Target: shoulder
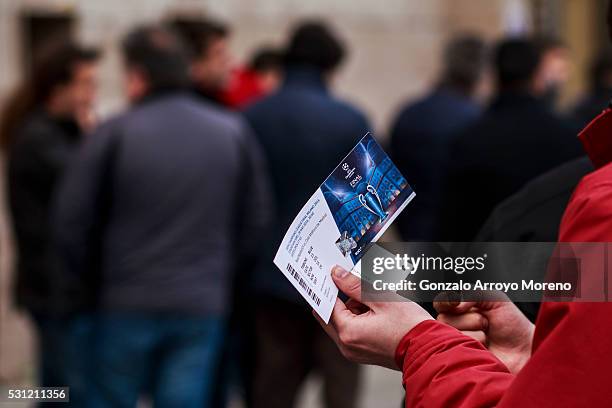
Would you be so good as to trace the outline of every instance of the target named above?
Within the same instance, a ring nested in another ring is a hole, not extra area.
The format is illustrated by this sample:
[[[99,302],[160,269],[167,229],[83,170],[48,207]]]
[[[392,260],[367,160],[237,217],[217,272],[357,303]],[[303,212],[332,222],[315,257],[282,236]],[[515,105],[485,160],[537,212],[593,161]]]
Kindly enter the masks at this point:
[[[607,165],[596,170],[582,178],[574,194],[576,196],[580,195],[587,197],[595,193],[600,193],[612,186],[612,163]]]
[[[85,149],[93,145],[97,146],[106,144],[113,135],[121,133],[126,123],[128,123],[130,118],[129,114],[130,110],[113,115],[102,121],[90,134],[85,137],[83,145]]]
[[[436,96],[432,94],[423,96],[406,100],[402,104],[397,115],[397,121],[399,121],[421,116],[422,113],[429,111],[438,105]]]
[[[572,192],[583,176],[593,169],[587,157],[581,157],[561,165],[538,177],[528,183],[519,191],[505,200],[495,208],[489,218],[483,231],[488,233],[492,230],[500,232],[511,231],[525,233],[534,228],[545,224],[545,219],[560,221],[562,213],[567,204]],[[556,239],[556,228],[553,235],[550,239]]]
[[[223,134],[236,132],[244,127],[244,120],[240,114],[200,99],[187,93],[180,93],[175,95],[163,96],[158,99],[135,106],[129,109],[123,114],[115,118],[111,127],[129,128],[131,130],[137,130],[143,127],[148,131],[162,124],[164,128],[170,125],[180,128],[188,123],[198,125],[208,130],[210,134],[224,133]]]
[[[53,137],[56,133],[54,126],[44,115],[37,113],[33,113],[26,118],[23,122],[16,130],[16,144],[21,145],[26,145],[31,143],[48,142],[53,139]]]
[[[330,98],[332,104],[337,108],[339,112],[341,112],[349,118],[354,119],[363,123],[368,123],[365,114],[355,105],[347,101],[337,98]]]
[[[43,114],[35,112],[28,116],[15,131],[15,137],[9,148],[11,161],[18,161],[26,157],[37,156],[43,152],[49,151],[62,144],[63,137],[63,130],[59,128]]]
[[[539,115],[534,117],[535,125],[540,124],[550,130],[549,134],[556,137],[561,136],[566,136],[577,139],[577,136],[580,130],[579,124],[566,115],[561,115],[547,107],[543,107],[538,111]],[[552,132],[557,132],[557,134],[552,134]]]
[[[212,134],[222,135],[222,138],[228,141],[233,141],[241,144],[250,140],[251,134],[250,127],[243,113],[231,110],[197,98],[190,95],[186,95],[178,99],[177,103],[182,104],[182,109],[191,111],[209,132],[212,137]]]
[[[566,242],[591,242],[612,241],[612,163],[584,177],[579,184],[574,192],[562,219],[559,240]]]
[[[298,93],[282,88],[248,105],[243,112],[244,116],[249,120],[276,114],[292,108],[292,105],[301,97]]]
[[[588,173],[594,169],[586,155],[578,158],[562,164],[528,182],[520,191],[513,196],[514,200],[508,198],[507,203],[520,202],[527,204],[526,207],[536,207],[546,201],[556,198],[557,196],[571,193],[580,182],[583,177],[588,177]]]
[[[434,93],[411,102],[406,103],[397,116],[396,121],[396,126],[416,126],[430,133],[437,131],[456,134],[466,127],[474,123],[481,115],[481,108],[475,103],[466,98],[450,94],[438,93]]]
[[[365,126],[369,126],[366,116],[361,110],[353,104],[326,92],[321,92],[317,90],[303,89],[281,89],[281,90],[255,103],[245,110],[244,114],[250,122],[255,122],[272,117],[276,118],[280,115],[299,117],[304,117],[319,116],[320,119],[333,119],[337,122],[353,123],[361,129]]]

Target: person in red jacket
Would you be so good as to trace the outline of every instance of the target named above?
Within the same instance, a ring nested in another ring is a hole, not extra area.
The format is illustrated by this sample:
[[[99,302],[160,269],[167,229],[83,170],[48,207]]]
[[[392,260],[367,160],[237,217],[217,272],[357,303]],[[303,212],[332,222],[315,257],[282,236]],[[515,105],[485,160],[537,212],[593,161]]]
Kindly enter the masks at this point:
[[[401,370],[406,391],[406,407],[612,407],[612,391],[608,372],[612,366],[612,303],[544,302],[534,328],[511,302],[459,303],[438,303],[437,308],[442,314],[437,322],[418,305],[412,302],[360,303],[361,280],[337,266],[331,273],[339,289],[351,298],[346,304],[337,298],[330,324],[320,323],[347,358],[360,363],[374,364]],[[559,237],[559,242],[612,242],[612,109],[607,109],[581,133],[580,138],[597,170],[585,177],[575,191],[562,220]]]
[[[276,90],[280,84],[282,79],[282,74],[283,56],[282,52],[274,48],[265,46],[259,49],[255,52],[247,66],[234,70],[228,83],[226,88],[221,92],[220,97],[223,102],[228,106],[234,109],[242,110],[251,104],[270,94]]]

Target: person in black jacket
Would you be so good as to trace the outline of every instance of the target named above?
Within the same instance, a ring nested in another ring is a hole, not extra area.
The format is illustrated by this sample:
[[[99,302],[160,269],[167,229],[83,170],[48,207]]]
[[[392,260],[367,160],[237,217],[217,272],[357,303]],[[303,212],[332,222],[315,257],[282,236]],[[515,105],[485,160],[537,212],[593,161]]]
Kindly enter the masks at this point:
[[[100,272],[97,334],[93,354],[95,387],[89,398],[98,406],[135,406],[140,395],[150,391],[154,406],[197,407],[209,404],[215,367],[219,357],[230,306],[231,284],[236,270],[243,272],[254,264],[257,254],[256,247],[269,216],[267,175],[260,148],[246,122],[239,116],[195,98],[190,92],[187,58],[177,38],[164,28],[153,26],[139,28],[128,34],[123,44],[128,97],[132,104],[128,110],[102,124],[84,145],[75,163],[69,170],[59,191],[55,219],[57,242],[69,270],[82,276]]]
[[[566,207],[575,188],[583,177],[593,170],[593,166],[587,156],[582,156],[565,163],[539,176],[525,185],[522,189],[499,204],[493,211],[476,237],[475,242],[556,242],[562,217]],[[529,302],[521,302],[516,304],[531,321],[535,322],[539,308],[539,303]],[[540,251],[543,247],[536,244],[533,248],[532,257],[543,257],[541,264],[545,265],[548,259],[546,252]]]
[[[544,89],[534,82],[540,59],[539,48],[530,41],[521,39],[505,40],[498,46],[494,56],[499,93],[485,114],[476,123],[469,127],[456,139],[451,148],[449,169],[445,184],[440,219],[440,229],[437,239],[443,241],[471,241],[495,206],[504,199],[517,191],[528,181],[546,171],[584,153],[577,139],[578,129],[565,122],[554,114],[543,99]]]
[[[587,93],[581,98],[573,109],[572,114],[579,125],[585,126],[604,110],[610,103],[612,99],[612,50],[606,47],[595,59],[590,70],[590,87]]]
[[[291,284],[271,262],[283,236],[295,216],[316,188],[369,130],[368,122],[360,111],[335,97],[329,87],[329,81],[345,55],[344,47],[331,30],[321,22],[301,22],[292,32],[285,54],[286,75],[283,84],[278,91],[249,107],[244,114],[261,142],[269,162],[277,217],[271,225],[271,233],[264,241],[262,251],[267,262],[258,269],[253,284],[257,301],[254,306],[257,341],[253,392],[253,407],[294,407],[297,394],[307,375],[313,368],[319,370],[324,378],[324,399],[326,407],[354,408],[359,384],[359,368],[344,358],[318,325],[313,322],[308,306]]]
[[[50,46],[35,62],[32,70],[7,104],[2,116],[1,142],[8,159],[8,196],[17,253],[16,278],[16,299],[18,304],[30,313],[38,330],[40,386],[72,386],[71,397],[76,398],[77,388],[74,379],[73,354],[76,338],[71,335],[83,330],[87,319],[74,317],[87,309],[88,288],[86,282],[74,278],[60,265],[51,237],[51,208],[57,186],[82,139],[83,128],[90,125],[89,120],[96,93],[96,63],[98,55],[96,50],[82,47],[70,42]]]
[[[574,189],[583,176],[593,170],[593,166],[585,155],[571,160],[537,177],[528,183],[516,193],[506,199],[495,208],[478,234],[475,241],[504,242],[555,242],[558,237],[558,230],[564,210]]]
[[[446,174],[449,149],[458,133],[473,123],[480,117],[482,110],[476,99],[476,92],[479,84],[483,78],[486,66],[486,45],[479,37],[467,36],[453,39],[447,46],[444,52],[444,66],[442,75],[436,87],[424,97],[405,106],[399,114],[393,125],[391,133],[391,156],[402,173],[411,180],[411,184],[420,197],[398,217],[397,222],[402,239],[428,241],[434,238],[438,225],[439,206],[441,202],[442,183]]]
[[[186,47],[190,58],[190,74],[193,92],[202,99],[224,107],[229,107],[222,97],[222,92],[228,84],[230,79],[232,66],[232,56],[230,52],[229,43],[231,32],[230,27],[222,22],[211,19],[185,18],[177,18],[169,22],[170,28],[178,34]]]

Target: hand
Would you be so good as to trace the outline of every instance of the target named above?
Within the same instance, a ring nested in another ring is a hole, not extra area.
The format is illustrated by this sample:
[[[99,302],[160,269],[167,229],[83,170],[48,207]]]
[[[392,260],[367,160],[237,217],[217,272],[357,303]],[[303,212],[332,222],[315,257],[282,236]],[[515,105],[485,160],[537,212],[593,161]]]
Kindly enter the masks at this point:
[[[500,301],[463,302],[455,301],[442,301],[434,302],[434,307],[439,313],[437,320],[454,327],[482,343],[500,360],[505,364],[512,373],[517,373],[524,366],[531,356],[531,352],[534,326],[509,299]]]
[[[337,297],[329,324],[325,324],[317,314],[315,316],[329,336],[335,341],[343,355],[348,359],[358,363],[379,365],[396,370],[400,370],[395,361],[395,352],[399,343],[406,333],[422,321],[434,319],[429,314],[417,304],[399,296],[397,301],[389,302],[361,302],[361,280],[337,265],[332,271],[332,278],[339,289],[351,298],[346,304]]]

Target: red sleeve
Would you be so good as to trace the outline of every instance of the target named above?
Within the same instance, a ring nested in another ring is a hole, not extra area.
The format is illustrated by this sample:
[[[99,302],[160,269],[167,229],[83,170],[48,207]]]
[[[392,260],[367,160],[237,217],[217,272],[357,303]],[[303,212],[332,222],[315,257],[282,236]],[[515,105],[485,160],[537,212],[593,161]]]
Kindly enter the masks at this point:
[[[406,391],[406,407],[491,407],[497,404],[512,381],[513,376],[503,364],[477,341],[462,334],[457,330],[444,324],[431,320],[421,323],[411,330],[403,339],[397,349],[396,359],[403,370],[403,381]]]
[[[498,407],[612,407],[612,394],[609,373],[612,366],[612,354],[610,350],[612,335],[612,303],[577,303],[549,302],[542,305],[536,327],[534,342],[534,349],[531,359],[518,375],[502,399]]]
[[[534,348],[531,359],[515,378],[509,374],[503,365],[477,342],[463,335],[456,330],[434,321],[427,321],[418,325],[404,337],[397,349],[396,358],[403,371],[403,379],[406,390],[406,407],[507,407],[612,406],[612,392],[610,388],[609,372],[612,365],[612,303],[558,303],[543,303],[538,319],[534,339]],[[560,230],[560,242],[612,242],[612,185],[606,181],[612,179],[612,165],[586,177],[578,187],[565,213]]]
[[[612,242],[612,164],[600,169],[584,177],[576,189],[564,214],[560,228],[559,237],[559,242]]]

